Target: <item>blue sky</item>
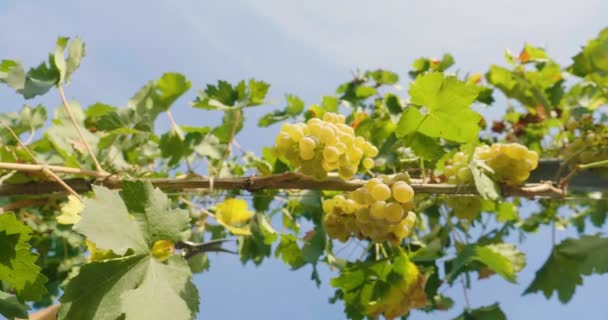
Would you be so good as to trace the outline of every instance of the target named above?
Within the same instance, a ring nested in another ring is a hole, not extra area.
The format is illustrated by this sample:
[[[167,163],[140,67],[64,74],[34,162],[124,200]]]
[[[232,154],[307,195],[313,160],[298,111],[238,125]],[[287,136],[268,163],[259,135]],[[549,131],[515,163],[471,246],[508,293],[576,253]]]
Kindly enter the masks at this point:
[[[79,1],[5,0],[0,2],[0,58],[19,58],[27,65],[38,64],[53,47],[57,35],[80,36],[87,42],[87,56],[66,92],[70,99],[77,99],[83,107],[99,101],[122,106],[146,81],[158,78],[165,71],[183,72],[197,89],[221,79],[232,81],[253,77],[271,82],[270,105],[249,111],[248,116],[253,119],[270,110],[283,107],[285,93],[299,94],[307,103],[316,103],[323,94],[331,94],[339,83],[348,80],[353,70],[383,67],[396,71],[402,76],[402,83],[407,89],[405,75],[411,62],[419,56],[441,56],[445,51],[454,54],[459,72],[484,72],[492,62],[502,64],[505,48],[518,52],[525,42],[544,46],[557,61],[566,64],[586,40],[595,36],[608,20],[608,2],[600,0],[558,1],[489,1],[485,0],[437,1],[291,1],[271,0],[197,1],[193,0],[171,1]],[[257,268],[250,265],[242,267],[235,257],[226,255],[212,256],[211,272],[194,277],[202,297],[200,319],[238,319],[246,317],[257,319],[343,319],[342,305],[328,305],[327,300],[333,293],[326,283],[334,273],[323,268],[321,275],[325,282],[318,290],[309,278],[310,268],[293,272],[280,262],[272,260]],[[608,312],[602,304],[608,277],[588,277],[569,305],[562,305],[555,298],[548,300],[539,295],[520,296],[548,255],[551,240],[548,230],[541,230],[521,246],[528,254],[528,265],[519,276],[520,285],[509,284],[497,278],[474,283],[469,295],[473,307],[500,301],[511,319],[607,319]],[[192,109],[188,103],[195,95],[194,90],[175,104],[174,113],[179,124],[203,125],[220,123],[219,115]],[[251,123],[237,139],[248,149],[257,150],[272,142],[277,129],[259,130]],[[429,316],[414,311],[412,319],[449,319],[462,311],[461,287],[448,291],[459,303],[452,311]],[[17,110],[24,102],[6,88],[0,87],[0,111]],[[43,103],[50,108],[59,105],[57,93],[51,93],[27,104]],[[167,119],[160,119],[159,128],[168,128]],[[568,232],[559,232],[558,239],[573,235]],[[503,105],[496,105],[490,113],[499,112]]]

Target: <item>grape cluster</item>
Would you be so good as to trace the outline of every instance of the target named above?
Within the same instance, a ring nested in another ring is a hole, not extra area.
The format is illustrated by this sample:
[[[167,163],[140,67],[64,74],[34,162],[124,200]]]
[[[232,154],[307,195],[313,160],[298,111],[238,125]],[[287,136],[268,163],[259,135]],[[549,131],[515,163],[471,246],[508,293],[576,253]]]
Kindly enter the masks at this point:
[[[451,159],[447,160],[444,169],[444,174],[447,178],[447,182],[451,184],[470,184],[473,180],[472,173],[469,167],[469,160],[466,154],[462,152],[457,152]]]
[[[502,143],[496,143],[489,146],[485,145],[477,147],[474,152],[474,158],[485,162],[494,172],[494,177],[497,181],[505,183],[509,185],[519,185],[527,180],[532,170],[537,168],[539,156],[535,151],[531,151],[521,144],[515,143],[504,144]]]
[[[563,159],[573,164],[580,163],[589,163],[604,160],[608,160],[608,131],[600,128],[599,130],[590,130],[579,137],[577,137],[565,147],[562,153]]]
[[[415,288],[415,286],[405,281],[399,281],[391,286],[383,297],[373,304],[368,307],[367,314],[376,317],[382,314],[385,319],[395,319],[407,315],[411,309],[424,307],[427,303],[426,296],[424,290]]]
[[[368,238],[376,242],[388,241],[394,244],[400,244],[404,238],[408,237],[416,221],[416,215],[412,210],[414,206],[412,200],[414,196],[414,191],[408,183],[409,179],[406,175],[397,175],[392,178],[386,176],[371,179],[364,184],[364,186],[349,193],[347,197],[340,195],[323,201],[323,209],[325,213],[323,222],[329,237],[345,242],[352,234],[360,239]]]
[[[358,171],[361,164],[364,169],[371,169],[374,165],[373,159],[378,153],[378,149],[363,138],[355,135],[353,128],[345,124],[345,116],[335,113],[325,113],[322,120],[318,118],[312,118],[305,123],[283,124],[275,142],[275,149],[278,155],[286,158],[303,174],[321,180],[326,178],[328,172],[337,170],[341,178],[349,179]]]
[[[465,220],[474,220],[481,212],[481,201],[480,197],[476,196],[460,196],[458,197],[447,197],[446,202],[447,206],[453,209],[454,214],[457,218]]]

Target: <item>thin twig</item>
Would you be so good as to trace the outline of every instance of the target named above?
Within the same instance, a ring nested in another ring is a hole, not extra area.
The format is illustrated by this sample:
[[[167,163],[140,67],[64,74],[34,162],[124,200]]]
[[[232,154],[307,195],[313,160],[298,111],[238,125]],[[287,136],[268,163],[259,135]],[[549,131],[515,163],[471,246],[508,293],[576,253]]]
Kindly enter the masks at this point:
[[[463,290],[463,296],[465,304],[466,309],[470,309],[471,308],[470,301],[468,296],[468,292],[464,278],[464,274],[462,274],[460,278],[461,278],[461,282]]]
[[[173,129],[181,140],[183,141],[185,138],[184,134],[180,127],[178,125],[170,110],[167,110],[166,113]],[[190,162],[188,158],[185,159],[188,172],[193,172],[193,170]]]
[[[21,148],[25,150],[26,152],[31,158],[34,163],[38,164],[38,162],[36,158],[26,145],[21,140],[11,127],[7,125],[4,121],[0,120],[0,121],[5,128],[10,132],[13,137],[17,141]]]
[[[78,134],[86,148],[94,163],[97,171],[101,173],[105,173],[98,160],[93,152],[91,147],[88,142],[85,138],[83,133],[78,125],[72,112],[61,85],[58,85],[57,88],[66,111],[70,119]]]
[[[54,172],[61,173],[87,176],[95,178],[106,178],[111,175],[108,173],[101,173],[96,171],[85,169],[52,165],[45,165],[48,169]],[[14,163],[0,162],[0,170],[13,170],[23,172],[40,172],[44,166],[40,164],[28,164]]]
[[[64,181],[52,171],[45,166],[42,167],[42,172],[50,177],[72,195],[74,195],[78,200],[82,201],[82,197]]]
[[[242,109],[237,109],[234,111],[230,111],[236,113],[235,115],[235,119],[233,120],[233,124],[229,138],[226,144],[226,150],[225,150],[221,160],[215,174],[219,175],[223,167],[224,163],[229,156],[231,152],[231,145],[236,133],[242,113]]]
[[[50,170],[48,166],[44,164],[40,165],[33,154],[10,127],[5,124],[7,123],[2,122],[6,127],[19,144],[28,154],[32,159],[35,162],[41,167],[40,170],[46,175],[50,177],[54,180],[65,189],[69,193],[73,195],[82,201],[82,199],[80,195],[68,185],[59,177],[55,173]]]

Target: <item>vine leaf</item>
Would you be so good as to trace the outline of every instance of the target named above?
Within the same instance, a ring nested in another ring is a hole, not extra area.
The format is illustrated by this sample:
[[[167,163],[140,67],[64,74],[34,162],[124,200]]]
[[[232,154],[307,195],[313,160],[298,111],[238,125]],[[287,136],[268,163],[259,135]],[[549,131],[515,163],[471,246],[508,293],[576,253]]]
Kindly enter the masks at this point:
[[[54,61],[60,75],[59,83],[69,83],[72,74],[79,68],[81,61],[85,54],[85,44],[81,39],[77,37],[68,45],[69,37],[59,37],[56,43],[56,48],[54,56]],[[69,55],[66,59],[64,56],[64,52],[67,47]]]
[[[188,224],[190,220],[189,215],[187,210],[179,209],[172,209],[170,199],[160,189],[156,188],[150,183],[146,183],[139,181],[128,181],[123,183],[123,189],[120,194],[123,199],[128,210],[136,219],[140,224],[142,230],[144,230],[143,235],[149,249],[156,241],[163,240],[167,240],[176,243],[184,238],[184,234],[188,229]]]
[[[226,111],[238,107],[244,107],[261,105],[264,101],[266,95],[270,86],[268,83],[251,79],[247,82],[244,80],[240,81],[237,85],[233,86],[229,82],[220,80],[217,85],[207,85],[206,90],[200,90],[197,99],[192,103],[193,107],[211,110],[222,110]]]
[[[413,106],[408,107],[400,119],[396,131],[397,136],[401,137],[417,131],[428,136],[435,138],[441,137],[456,142],[464,143],[476,139],[479,131],[478,123],[482,117],[470,108],[479,93],[479,89],[473,85],[465,83],[452,76],[446,76],[440,72],[432,72],[417,77],[410,87],[409,93],[413,104],[425,107],[428,112],[424,113],[419,109]]]
[[[476,188],[482,198],[486,199],[495,200],[499,198],[498,185],[490,178],[486,172],[492,172],[492,169],[487,166],[481,161],[476,160],[470,164],[469,168],[470,167]]]
[[[376,261],[349,263],[342,269],[339,276],[331,280],[331,285],[340,291],[335,297],[341,297],[345,304],[345,313],[349,319],[363,319],[366,315],[377,316],[381,314],[390,319],[402,316],[408,313],[411,309],[423,307],[428,303],[424,292],[425,278],[415,264],[411,262],[406,254],[400,249],[396,249],[394,257],[390,259],[384,259]]]
[[[536,273],[535,278],[523,294],[527,294],[542,291],[546,298],[550,298],[556,291],[560,301],[564,303],[568,302],[572,297],[576,289],[576,285],[582,285],[583,280],[581,275],[589,275],[593,273],[603,274],[608,272],[608,238],[603,238],[597,235],[592,236],[583,236],[579,239],[574,239],[570,238],[565,240],[558,245],[554,247],[548,259],[540,269]]]
[[[475,309],[465,311],[459,316],[452,320],[506,320],[507,318],[503,311],[501,309],[498,303],[496,303],[489,306],[480,307]]]
[[[48,280],[41,273],[41,268],[35,262],[39,256],[31,252],[31,248],[28,242],[31,238],[32,229],[19,221],[13,213],[0,214],[0,280],[11,286],[17,293],[20,298],[27,300],[37,300],[47,292],[43,284]]]
[[[173,256],[163,263],[147,255],[132,255],[125,257],[90,263],[83,266],[78,275],[68,284],[61,299],[62,306],[58,315],[58,320],[69,319],[118,319],[123,313],[126,319],[192,319],[198,311],[198,293],[190,281],[191,273],[187,263],[182,257]]]
[[[56,219],[59,224],[75,224],[79,222],[81,218],[79,214],[84,208],[83,204],[76,196],[72,195],[68,195],[68,201],[61,206],[60,215],[57,216]]]
[[[287,105],[284,110],[276,110],[263,116],[263,117],[259,119],[258,124],[261,127],[267,127],[273,124],[301,114],[305,107],[305,102],[298,97],[294,95],[286,95]]]
[[[525,254],[517,249],[513,244],[500,243],[498,244],[492,244],[483,246],[479,245],[468,245],[463,248],[457,257],[449,262],[451,268],[445,268],[450,271],[447,273],[446,278],[450,283],[454,281],[459,274],[465,270],[467,266],[475,261],[482,263],[492,270],[500,275],[509,282],[516,283],[516,273],[525,267]]]
[[[26,99],[30,99],[36,96],[45,94],[58,83],[60,76],[59,72],[53,60],[53,55],[50,55],[48,64],[42,62],[38,67],[29,69],[27,74],[19,61],[11,60],[4,60],[0,61],[0,83],[4,83],[22,95]]]
[[[235,235],[240,235],[247,236],[252,234],[248,225],[243,226],[255,213],[249,210],[248,209],[247,202],[242,199],[231,198],[224,201],[216,206],[216,216],[215,214],[216,221],[226,228]]]
[[[149,247],[143,232],[137,222],[133,219],[124,203],[118,194],[104,187],[97,186],[93,186],[93,191],[96,198],[85,198],[83,201],[85,207],[81,214],[81,220],[73,227],[76,231],[84,235],[100,249],[111,250],[120,255],[124,255],[129,249],[133,250],[135,254],[144,254],[148,252]]]
[[[93,186],[94,198],[86,198],[84,202],[85,208],[75,229],[85,235],[95,246],[89,246],[95,249],[111,250],[117,254],[127,256],[104,255],[83,266],[77,276],[69,282],[61,299],[62,304],[58,319],[116,319],[124,315],[126,319],[192,319],[198,311],[198,293],[191,281],[191,270],[184,258],[176,255],[158,258],[151,254],[153,244],[159,242],[174,243],[184,238],[184,234],[188,227],[189,219],[186,210],[171,210],[169,197],[148,183],[135,181],[124,183],[123,190],[120,194],[103,187]],[[147,307],[141,308],[144,303]]]
[[[275,257],[280,257],[287,264],[293,268],[296,269],[304,265],[304,261],[302,251],[298,245],[296,236],[291,234],[285,234],[281,235],[279,244],[276,248]]]
[[[0,290],[0,314],[9,319],[19,318],[24,319],[28,318],[28,312],[27,314],[28,307],[24,304],[19,301],[16,296],[7,293]]]

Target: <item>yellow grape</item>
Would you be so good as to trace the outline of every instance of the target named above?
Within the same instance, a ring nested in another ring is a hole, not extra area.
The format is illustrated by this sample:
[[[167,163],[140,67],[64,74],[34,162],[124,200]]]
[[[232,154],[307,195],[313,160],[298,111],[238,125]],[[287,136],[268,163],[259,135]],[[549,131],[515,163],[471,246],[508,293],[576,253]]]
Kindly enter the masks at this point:
[[[414,195],[414,191],[412,187],[410,185],[403,181],[396,181],[391,187],[392,191],[392,195],[394,199],[401,203],[406,203],[413,199]]]
[[[391,195],[391,190],[387,185],[383,183],[380,183],[376,185],[371,189],[370,193],[375,200],[380,201],[384,201],[388,199]]]
[[[368,170],[372,169],[375,165],[375,163],[373,159],[368,157],[366,157],[363,161],[362,163],[364,168],[367,170]]]
[[[341,209],[342,207],[343,212],[349,214],[353,214],[357,208],[357,204],[354,200],[350,199],[346,199],[342,204]]]
[[[384,218],[384,208],[387,202],[383,201],[376,201],[370,205],[370,216],[376,220],[380,220]]]
[[[354,168],[351,166],[341,166],[339,169],[338,173],[341,178],[346,180],[351,178],[356,172],[356,168]]]
[[[407,214],[406,218],[404,219],[409,227],[410,227],[410,229],[414,227],[417,218],[415,213],[411,211],[410,210]]]
[[[391,203],[386,204],[384,210],[384,216],[386,220],[390,223],[396,223],[400,221],[403,217],[404,212],[403,209],[400,204],[393,202],[389,202]]]
[[[323,150],[323,159],[329,162],[338,162],[340,153],[336,146],[326,146]]]
[[[371,191],[376,185],[384,183],[383,182],[381,179],[377,178],[372,178],[365,183],[364,188],[371,192]]]

